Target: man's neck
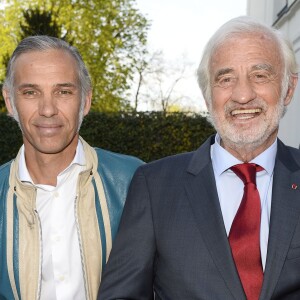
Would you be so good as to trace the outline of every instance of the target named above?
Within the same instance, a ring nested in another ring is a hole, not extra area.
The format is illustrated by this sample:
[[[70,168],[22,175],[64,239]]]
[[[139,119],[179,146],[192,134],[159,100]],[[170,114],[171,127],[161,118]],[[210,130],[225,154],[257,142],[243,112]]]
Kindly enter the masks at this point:
[[[57,176],[70,165],[76,153],[77,144],[79,143],[77,138],[76,141],[72,141],[72,143],[65,149],[61,152],[53,154],[42,153],[37,151],[30,151],[33,149],[25,147],[25,155],[26,165],[29,173],[32,179],[35,184],[41,184],[55,186],[57,185]]]
[[[248,162],[252,161],[252,160],[263,152],[273,144],[277,137],[277,131],[276,133],[272,135],[261,145],[257,145],[249,143],[250,144],[241,145],[237,145],[221,139],[221,146],[238,159],[243,162]]]

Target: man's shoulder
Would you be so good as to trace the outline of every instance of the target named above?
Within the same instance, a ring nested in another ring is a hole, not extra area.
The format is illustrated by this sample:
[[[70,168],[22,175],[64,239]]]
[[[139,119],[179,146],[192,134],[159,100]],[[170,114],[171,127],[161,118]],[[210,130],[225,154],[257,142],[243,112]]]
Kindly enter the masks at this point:
[[[183,163],[190,160],[190,158],[194,155],[195,151],[190,151],[192,152],[186,152],[173,155],[167,156],[163,158],[156,160],[150,163],[151,164],[169,164],[173,165],[175,163]]]
[[[4,177],[9,175],[11,166],[12,160],[8,162],[7,162],[0,166],[0,180]]]
[[[285,145],[284,143],[279,140],[278,142],[278,146],[277,151],[275,169],[276,167],[275,171],[282,170],[278,168],[283,165],[285,168],[292,172],[298,172],[300,169],[300,150],[296,148],[289,146]]]
[[[215,137],[211,136],[196,150],[190,152],[186,152],[178,154],[165,157],[158,160],[153,161],[142,167],[146,172],[154,170],[161,170],[169,172],[174,172],[177,174],[180,170],[185,171],[189,168],[195,167],[199,167],[203,164],[206,164],[209,160],[210,151],[210,147]]]
[[[191,151],[193,152],[188,152],[169,156],[150,162],[145,165],[141,166],[142,169],[145,174],[148,173],[158,173],[156,172],[163,173],[174,174],[174,176],[186,170],[189,165],[191,160],[195,153],[195,151]]]
[[[0,166],[0,192],[3,192],[6,189],[4,187],[7,187],[8,185],[9,178],[10,174],[11,166],[12,161],[10,161]],[[3,188],[5,189],[3,190]]]
[[[293,156],[300,157],[300,149],[290,146],[286,145],[284,145],[284,148],[290,152],[290,154],[291,152]]]
[[[280,156],[281,159],[285,160],[290,160],[289,157],[290,154],[295,161],[300,167],[300,149],[286,145],[281,141],[279,139],[278,146],[278,152]]]

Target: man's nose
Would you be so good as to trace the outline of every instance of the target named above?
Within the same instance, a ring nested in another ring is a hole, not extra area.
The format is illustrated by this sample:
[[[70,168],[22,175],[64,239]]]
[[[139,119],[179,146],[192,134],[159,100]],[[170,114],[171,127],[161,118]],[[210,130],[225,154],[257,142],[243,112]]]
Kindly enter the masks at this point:
[[[235,84],[232,89],[232,95],[231,99],[236,102],[243,103],[247,103],[252,100],[256,98],[256,96],[257,96],[252,84],[251,83],[250,79],[246,77],[240,77],[242,78],[238,78]]]
[[[51,117],[57,114],[58,112],[57,104],[57,100],[54,96],[50,94],[48,95],[44,94],[40,99],[39,104],[39,114],[46,117]]]

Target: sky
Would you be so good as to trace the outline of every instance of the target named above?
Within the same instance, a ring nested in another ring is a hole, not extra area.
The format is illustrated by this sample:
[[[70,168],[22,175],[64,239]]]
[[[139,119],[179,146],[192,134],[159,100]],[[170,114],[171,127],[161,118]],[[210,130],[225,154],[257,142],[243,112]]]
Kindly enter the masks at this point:
[[[187,61],[191,64],[192,75],[178,85],[180,91],[191,99],[196,110],[201,109],[205,107],[200,91],[196,82],[195,72],[200,60],[202,51],[206,43],[212,34],[224,23],[230,19],[237,16],[246,15],[247,0],[183,0],[136,0],[138,9],[151,21],[151,25],[148,36],[148,45],[150,50],[162,50],[166,59],[172,61],[177,61],[184,56]]]

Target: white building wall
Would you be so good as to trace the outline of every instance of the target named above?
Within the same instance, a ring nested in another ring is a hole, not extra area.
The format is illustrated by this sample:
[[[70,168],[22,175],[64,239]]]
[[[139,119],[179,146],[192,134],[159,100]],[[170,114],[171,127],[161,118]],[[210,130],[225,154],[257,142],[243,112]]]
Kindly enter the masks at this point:
[[[273,8],[273,1],[271,0],[248,0],[247,3],[247,15],[254,17],[259,20],[267,24],[272,24]],[[280,1],[282,0],[277,0]]]
[[[284,33],[292,43],[295,51],[298,64],[300,67],[300,0],[248,0],[247,5],[247,14],[269,25],[272,25]],[[300,79],[292,102],[288,107],[287,112],[281,122],[279,132],[279,138],[287,144],[298,148],[300,145]]]

